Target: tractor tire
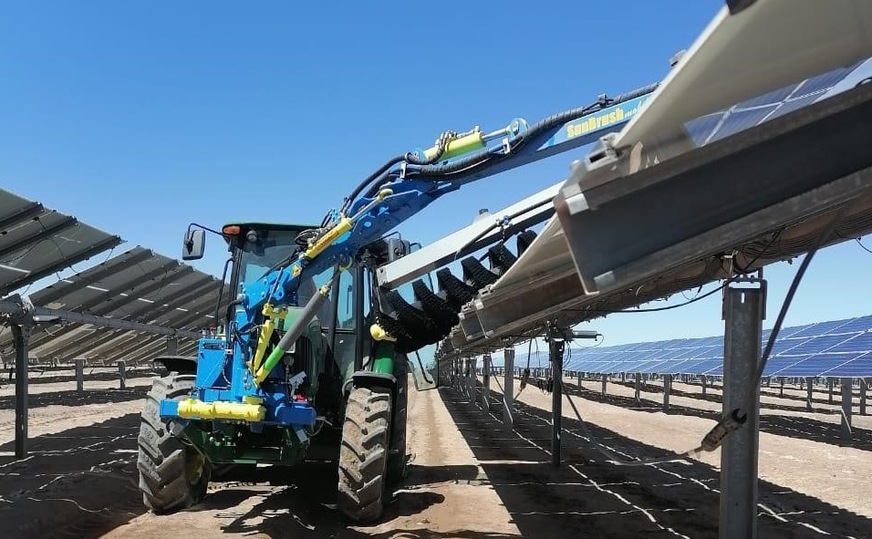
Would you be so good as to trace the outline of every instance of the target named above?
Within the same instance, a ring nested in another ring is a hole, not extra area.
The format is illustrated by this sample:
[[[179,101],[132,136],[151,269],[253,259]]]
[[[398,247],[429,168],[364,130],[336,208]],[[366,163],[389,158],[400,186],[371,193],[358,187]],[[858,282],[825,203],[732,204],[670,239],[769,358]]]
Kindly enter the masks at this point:
[[[171,434],[159,414],[159,402],[164,399],[180,400],[189,396],[196,376],[171,372],[168,376],[154,379],[151,390],[147,394],[146,401],[141,417],[141,424],[138,439],[138,456],[139,484],[145,506],[156,514],[165,514],[188,508],[204,499],[211,474],[211,466],[207,459],[193,448]]]
[[[394,410],[391,429],[391,440],[387,466],[387,478],[389,484],[396,484],[406,478],[406,460],[407,438],[406,433],[408,397],[408,379],[409,365],[405,356],[399,355],[394,360],[394,370],[393,374],[396,379],[396,395],[394,401]]]
[[[391,393],[385,388],[356,387],[351,390],[347,404],[340,449],[337,502],[339,510],[354,522],[371,522],[381,517],[388,494],[386,475],[390,438],[391,412]]]

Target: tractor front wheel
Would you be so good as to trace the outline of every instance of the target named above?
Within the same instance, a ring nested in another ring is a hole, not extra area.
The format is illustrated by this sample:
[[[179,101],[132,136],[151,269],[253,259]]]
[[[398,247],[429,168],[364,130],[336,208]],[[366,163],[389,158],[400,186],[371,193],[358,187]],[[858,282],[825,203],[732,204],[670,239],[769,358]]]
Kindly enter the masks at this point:
[[[370,522],[381,517],[388,491],[386,474],[390,440],[391,410],[391,394],[389,389],[357,387],[351,390],[347,403],[340,450],[337,503],[340,510],[349,518],[358,522]]]
[[[193,448],[174,436],[161,419],[159,412],[159,401],[166,399],[179,400],[188,397],[194,385],[195,375],[181,375],[172,371],[168,376],[154,380],[142,413],[140,431],[138,438],[138,453],[139,487],[143,494],[144,504],[155,513],[169,513],[190,507],[203,499],[210,479],[211,467],[207,459]]]

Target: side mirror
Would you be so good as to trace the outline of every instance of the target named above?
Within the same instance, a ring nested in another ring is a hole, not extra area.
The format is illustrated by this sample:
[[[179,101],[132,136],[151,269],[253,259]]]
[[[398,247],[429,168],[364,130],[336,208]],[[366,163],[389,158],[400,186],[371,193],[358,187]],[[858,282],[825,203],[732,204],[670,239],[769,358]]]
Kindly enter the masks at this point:
[[[193,229],[187,231],[184,238],[183,245],[182,256],[183,260],[197,260],[202,258],[204,254],[205,244],[205,231],[201,229]]]

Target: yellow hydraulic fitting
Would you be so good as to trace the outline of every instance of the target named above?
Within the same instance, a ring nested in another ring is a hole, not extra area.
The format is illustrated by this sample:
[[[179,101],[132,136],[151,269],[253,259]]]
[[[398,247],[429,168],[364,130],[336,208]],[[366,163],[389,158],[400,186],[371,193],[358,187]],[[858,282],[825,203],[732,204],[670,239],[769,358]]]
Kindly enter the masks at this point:
[[[396,338],[388,334],[381,326],[377,324],[373,324],[370,329],[370,333],[373,339],[377,341],[396,341]]]
[[[472,133],[466,135],[449,141],[446,146],[444,153],[438,159],[440,160],[447,159],[485,147],[484,137],[479,129],[475,129]],[[426,159],[431,160],[438,155],[438,146],[434,146],[424,151]]]
[[[287,308],[274,309],[271,304],[267,303],[262,310],[265,320],[261,328],[256,349],[254,356],[249,365],[249,368],[252,374],[256,373],[262,362],[268,345],[275,329],[277,320],[283,320],[287,315]]]
[[[355,215],[351,217],[342,217],[337,224],[314,243],[302,256],[302,258],[314,259],[317,256],[344,234],[350,230],[358,219],[375,205],[383,202],[385,198],[393,193],[392,189],[386,188],[380,190],[373,201],[368,204]],[[293,276],[297,276],[300,271],[295,265]]]
[[[314,258],[341,236],[352,228],[353,224],[352,218],[343,217],[338,223],[319,239],[305,252],[304,256],[310,259]]]
[[[266,408],[258,404],[220,401],[212,402],[205,402],[195,399],[188,399],[179,402],[177,414],[181,417],[186,418],[215,419],[236,420],[254,422],[264,421]]]

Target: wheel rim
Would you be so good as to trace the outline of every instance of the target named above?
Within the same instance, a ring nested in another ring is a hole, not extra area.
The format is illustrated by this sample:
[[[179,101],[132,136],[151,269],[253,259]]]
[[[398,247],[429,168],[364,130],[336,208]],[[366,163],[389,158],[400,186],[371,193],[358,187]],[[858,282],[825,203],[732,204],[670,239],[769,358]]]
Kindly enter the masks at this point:
[[[194,485],[198,484],[203,475],[205,467],[205,457],[197,452],[188,457],[186,465],[186,476],[189,484]]]

